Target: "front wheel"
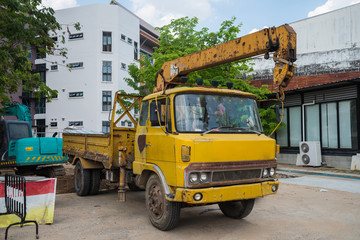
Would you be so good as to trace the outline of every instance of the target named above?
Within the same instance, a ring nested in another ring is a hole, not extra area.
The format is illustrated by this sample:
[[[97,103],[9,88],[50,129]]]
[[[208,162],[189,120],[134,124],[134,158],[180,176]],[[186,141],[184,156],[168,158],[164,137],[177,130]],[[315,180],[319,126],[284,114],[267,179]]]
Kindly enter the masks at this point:
[[[244,218],[250,214],[253,208],[255,201],[255,199],[247,199],[249,200],[232,201],[226,202],[222,202],[218,204],[220,209],[224,215],[230,218],[239,219],[240,219]]]
[[[179,220],[180,216],[180,207],[181,207],[180,203],[167,201],[165,197],[165,193],[163,187],[159,178],[156,174],[152,174],[148,180],[146,186],[145,201],[150,221],[151,221],[152,225],[160,230],[165,231],[173,229],[177,224]]]

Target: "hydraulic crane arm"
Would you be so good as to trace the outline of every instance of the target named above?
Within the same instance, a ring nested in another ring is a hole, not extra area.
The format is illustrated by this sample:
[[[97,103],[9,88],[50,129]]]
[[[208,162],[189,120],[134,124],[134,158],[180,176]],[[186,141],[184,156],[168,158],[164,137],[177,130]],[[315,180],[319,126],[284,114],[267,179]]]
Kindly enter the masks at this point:
[[[274,52],[273,58],[275,62],[274,75],[274,84],[280,87],[286,87],[293,76],[294,70],[294,66],[293,62],[296,61],[296,34],[290,25],[285,24],[276,28],[266,28],[260,31],[235,39],[195,53],[170,61],[164,63],[156,76],[156,86],[153,92],[163,91],[172,83],[176,83],[180,81],[180,77],[185,76],[192,72],[247,58],[263,54],[268,58],[270,52]]]

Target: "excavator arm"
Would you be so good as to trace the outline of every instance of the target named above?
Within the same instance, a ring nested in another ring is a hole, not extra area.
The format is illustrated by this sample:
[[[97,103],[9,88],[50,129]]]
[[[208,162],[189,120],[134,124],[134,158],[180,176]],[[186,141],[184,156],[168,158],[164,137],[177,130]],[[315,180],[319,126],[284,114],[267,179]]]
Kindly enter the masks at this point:
[[[156,86],[154,92],[162,91],[169,87],[174,83],[180,82],[180,78],[187,75],[192,72],[212,67],[231,62],[263,54],[268,58],[270,52],[274,52],[273,57],[275,62],[274,75],[274,84],[282,88],[287,86],[293,75],[294,71],[294,63],[296,60],[296,34],[290,25],[285,24],[276,28],[266,28],[260,31],[235,39],[195,53],[166,62],[163,64],[156,77]]]
[[[25,121],[29,122],[31,128],[32,125],[31,114],[27,106],[26,105],[14,103],[15,104],[9,104],[5,105],[4,112],[2,115],[7,116],[15,116],[21,121]]]

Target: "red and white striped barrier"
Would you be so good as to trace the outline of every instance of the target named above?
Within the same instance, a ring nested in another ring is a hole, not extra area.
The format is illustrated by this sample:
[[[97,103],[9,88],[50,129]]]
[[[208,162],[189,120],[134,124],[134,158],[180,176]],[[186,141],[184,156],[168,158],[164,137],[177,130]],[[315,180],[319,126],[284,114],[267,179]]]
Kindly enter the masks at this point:
[[[27,211],[26,220],[34,220],[41,224],[49,224],[53,223],[54,211],[55,206],[56,186],[56,178],[26,177],[26,199]],[[19,221],[19,217],[13,214],[9,215],[4,215],[0,216],[0,228],[6,227],[11,224]],[[0,177],[0,213],[6,212],[5,201],[5,184],[4,177]]]

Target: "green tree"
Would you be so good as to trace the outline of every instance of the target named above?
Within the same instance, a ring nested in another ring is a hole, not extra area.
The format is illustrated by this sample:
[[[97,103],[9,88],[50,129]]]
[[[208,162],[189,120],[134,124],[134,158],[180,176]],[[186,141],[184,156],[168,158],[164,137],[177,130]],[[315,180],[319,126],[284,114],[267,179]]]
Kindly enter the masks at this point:
[[[154,52],[152,57],[139,59],[140,68],[133,64],[129,66],[129,73],[132,78],[124,78],[128,85],[137,90],[143,95],[151,93],[155,84],[156,73],[161,67],[163,63],[231,40],[237,38],[240,32],[241,24],[235,25],[236,18],[234,17],[229,20],[223,22],[219,30],[211,33],[207,27],[197,31],[198,18],[193,18],[185,17],[178,19],[172,20],[170,24],[157,28],[160,32],[159,41],[159,47],[154,48]],[[244,59],[236,61],[207,69],[194,72],[188,75],[188,83],[194,84],[197,78],[204,78],[204,85],[210,86],[213,79],[219,81],[219,87],[226,87],[226,82],[233,82],[233,88],[238,89],[255,94],[260,99],[265,99],[270,92],[267,85],[258,88],[249,84],[250,76],[244,79],[240,78],[253,71],[249,59]],[[269,133],[273,130],[269,128],[276,125],[273,116],[269,111],[261,110],[263,118],[262,120],[265,132]]]
[[[56,42],[47,34],[61,29],[61,25],[56,21],[53,8],[42,7],[42,0],[1,0],[0,7],[0,104],[3,105],[10,101],[8,95],[17,92],[20,85],[24,91],[34,91],[35,97],[45,96],[48,100],[57,95],[57,91],[49,88],[45,83],[41,82],[39,74],[31,74],[32,67],[28,57],[31,46],[39,51],[40,56],[47,54],[52,54],[56,53],[66,57],[66,49],[56,49]],[[76,24],[75,28],[79,28],[79,24]]]

